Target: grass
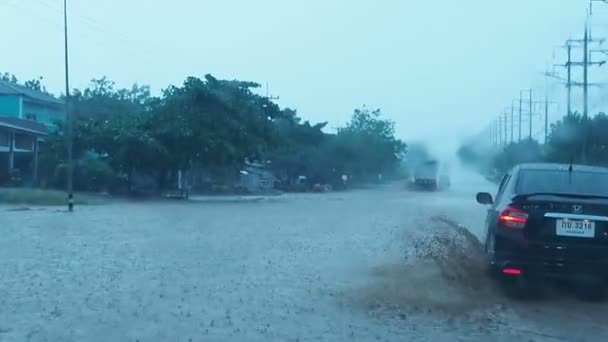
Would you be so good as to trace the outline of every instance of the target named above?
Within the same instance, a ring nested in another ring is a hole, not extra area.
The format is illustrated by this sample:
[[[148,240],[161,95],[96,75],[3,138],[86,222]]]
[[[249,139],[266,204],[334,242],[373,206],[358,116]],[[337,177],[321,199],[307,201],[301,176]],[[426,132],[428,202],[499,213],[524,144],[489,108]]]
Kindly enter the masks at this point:
[[[61,206],[60,205],[67,205],[67,194],[63,191],[26,188],[0,188],[0,204],[25,205]],[[85,205],[102,204],[105,200],[98,196],[78,193],[74,195],[74,201],[75,205]]]

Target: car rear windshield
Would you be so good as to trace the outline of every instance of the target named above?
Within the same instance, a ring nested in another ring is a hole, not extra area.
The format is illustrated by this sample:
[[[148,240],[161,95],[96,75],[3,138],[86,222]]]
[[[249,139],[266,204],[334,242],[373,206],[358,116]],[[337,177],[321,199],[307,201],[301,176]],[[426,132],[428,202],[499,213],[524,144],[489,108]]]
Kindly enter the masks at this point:
[[[549,193],[578,194],[604,196],[608,196],[608,173],[583,171],[574,170],[571,174],[566,170],[525,170],[520,171],[516,187],[516,193],[522,194],[529,193]]]

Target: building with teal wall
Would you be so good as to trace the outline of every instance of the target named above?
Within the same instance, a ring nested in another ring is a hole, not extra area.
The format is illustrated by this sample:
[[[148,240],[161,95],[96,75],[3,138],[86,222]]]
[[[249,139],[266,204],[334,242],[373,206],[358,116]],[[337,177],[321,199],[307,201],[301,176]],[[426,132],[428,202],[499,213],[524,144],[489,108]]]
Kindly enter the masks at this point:
[[[37,185],[39,143],[43,143],[48,133],[57,129],[57,125],[66,119],[64,102],[49,94],[31,89],[20,85],[0,80],[0,186],[7,185],[13,186],[21,184],[28,179],[29,184]]]
[[[49,131],[53,131],[57,128],[57,124],[65,121],[66,117],[65,112],[65,102],[49,94],[31,89],[20,85],[0,80],[0,117],[9,117],[34,121],[46,125]]]

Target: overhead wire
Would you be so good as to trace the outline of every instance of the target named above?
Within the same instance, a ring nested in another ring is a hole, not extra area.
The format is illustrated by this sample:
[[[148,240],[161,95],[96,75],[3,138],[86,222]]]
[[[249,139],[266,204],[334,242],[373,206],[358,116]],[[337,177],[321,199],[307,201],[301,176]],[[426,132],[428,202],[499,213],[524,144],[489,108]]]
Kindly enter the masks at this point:
[[[38,11],[23,6],[24,3],[19,1],[13,0],[1,0],[0,5],[4,5],[13,8],[19,12],[26,11],[30,14],[34,14],[38,18],[43,21],[53,26],[57,29],[61,29],[62,25],[61,24],[61,20],[55,21],[51,20],[49,17],[44,15]]]
[[[76,20],[90,31],[97,33],[97,35],[90,35],[78,30],[71,29],[69,34],[75,34],[82,37],[90,38],[113,47],[117,43],[131,52],[137,53],[148,58],[150,53],[159,53],[160,49],[150,46],[140,40],[129,37],[119,32],[108,30],[107,26],[91,18],[78,13],[71,12],[68,19]],[[55,21],[49,19],[49,16],[41,12],[39,7],[34,7],[28,8],[23,2],[12,0],[1,0],[0,4],[6,4],[18,10],[24,10],[31,13],[35,12],[37,17],[59,29],[63,28],[63,23],[61,19]],[[63,12],[63,7],[45,0],[30,0],[58,14],[58,18],[62,18]]]

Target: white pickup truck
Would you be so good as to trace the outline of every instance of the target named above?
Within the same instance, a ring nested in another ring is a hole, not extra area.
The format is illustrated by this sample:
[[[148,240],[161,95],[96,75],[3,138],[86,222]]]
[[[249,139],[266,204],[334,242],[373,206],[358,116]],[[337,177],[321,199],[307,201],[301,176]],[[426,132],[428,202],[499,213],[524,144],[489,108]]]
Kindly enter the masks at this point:
[[[417,165],[414,171],[414,186],[417,188],[427,190],[437,190],[438,186],[438,165],[437,161],[433,160],[428,161],[424,162]]]

